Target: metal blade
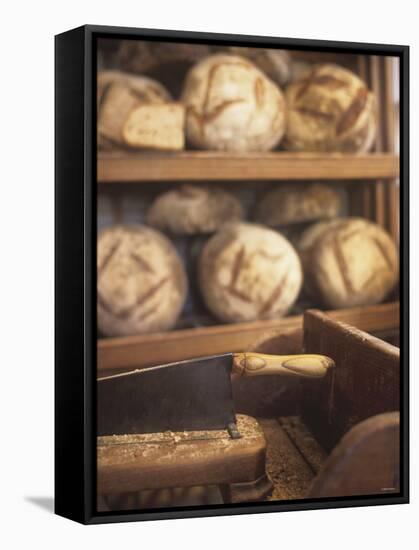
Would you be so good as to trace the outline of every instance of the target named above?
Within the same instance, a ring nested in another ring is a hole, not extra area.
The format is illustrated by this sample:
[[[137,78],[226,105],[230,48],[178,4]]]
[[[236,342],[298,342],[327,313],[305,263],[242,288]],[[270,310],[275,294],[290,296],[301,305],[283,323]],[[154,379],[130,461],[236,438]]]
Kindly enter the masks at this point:
[[[234,411],[230,376],[232,363],[232,354],[224,354],[163,365],[97,379],[97,435],[125,434],[163,432],[168,430],[175,431],[223,429],[236,421]]]

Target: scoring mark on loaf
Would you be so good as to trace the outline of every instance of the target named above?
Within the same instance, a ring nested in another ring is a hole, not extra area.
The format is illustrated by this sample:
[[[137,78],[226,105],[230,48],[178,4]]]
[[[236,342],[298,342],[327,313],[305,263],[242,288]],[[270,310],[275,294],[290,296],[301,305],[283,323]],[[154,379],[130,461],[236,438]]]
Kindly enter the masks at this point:
[[[205,112],[201,117],[204,124],[211,122],[217,118],[221,113],[229,107],[234,104],[243,103],[245,100],[241,98],[236,98],[238,99],[233,99],[224,101],[216,106],[209,112]]]
[[[382,256],[390,271],[394,269],[393,263],[389,255],[387,250],[383,245],[381,241],[376,237],[373,237],[372,239],[376,246],[380,251]]]
[[[275,117],[273,117],[270,124],[270,128],[271,132],[275,132],[277,128],[281,126],[284,116],[284,104],[282,95],[279,95],[277,99],[277,109]]]
[[[102,86],[102,89],[99,88],[98,109],[98,117],[100,116],[102,108],[106,100],[110,90],[113,84],[112,82],[108,82]]]
[[[316,67],[310,73],[307,78],[303,80],[299,83],[301,87],[300,88],[297,92],[296,97],[297,100],[301,98],[301,97],[305,95],[314,79],[317,71]]]
[[[112,315],[114,315],[114,312],[110,305],[107,302],[101,293],[99,289],[97,291],[97,296],[98,304],[108,313]]]
[[[249,256],[249,261],[251,261],[252,260],[254,256],[259,256],[266,259],[271,261],[274,262],[278,261],[284,258],[285,254],[282,253],[278,254],[271,254],[262,249],[252,252]]]
[[[244,62],[236,61],[228,61],[230,62],[224,61],[226,62],[218,63],[214,64],[209,71],[206,91],[201,109],[204,114],[208,112],[208,105],[213,85],[216,72],[222,67],[229,66],[238,66],[247,69],[251,66]]]
[[[111,247],[107,255],[106,255],[98,269],[98,276],[99,276],[103,273],[118,249],[120,245],[121,241],[119,238]]]
[[[106,301],[99,289],[98,288],[97,295],[98,303],[106,312],[115,317],[121,319],[126,319],[132,315],[136,311],[138,307],[144,305],[154,294],[168,282],[171,277],[168,275],[159,281],[146,292],[136,300],[134,304],[118,311],[115,311],[113,307]],[[139,312],[138,318],[141,320],[151,315],[157,308],[154,306],[143,312]]]
[[[327,122],[330,122],[334,120],[334,115],[330,113],[325,113],[314,109],[303,107],[299,107],[295,109],[296,111],[303,115],[307,115],[323,120]]]
[[[302,85],[296,95],[296,99],[299,99],[305,95],[309,88],[313,85],[320,85],[325,87],[331,90],[335,90],[346,86],[345,82],[333,76],[329,75],[317,75],[318,70],[316,67],[309,75],[307,78],[300,82]]]
[[[231,275],[230,287],[232,288],[234,287],[241,269],[245,253],[245,249],[243,245],[241,247],[237,253],[234,260]]]
[[[261,107],[263,105],[265,90],[265,86],[262,78],[261,77],[257,77],[255,81],[254,88],[254,93],[257,107]]]
[[[160,280],[141,296],[140,296],[133,305],[126,308],[120,310],[117,316],[121,318],[126,318],[130,316],[136,309],[138,307],[143,305],[163,287],[167,283],[171,276],[168,275]]]
[[[148,95],[145,91],[141,91],[136,89],[130,88],[129,91],[131,96],[141,102],[147,101],[149,99]]]
[[[270,254],[264,250],[257,250],[252,252],[246,256],[245,248],[243,244],[236,254],[232,264],[230,284],[223,287],[227,292],[247,303],[252,303],[253,301],[250,295],[235,287],[241,270],[245,261],[249,264],[255,256],[259,256],[274,262],[281,260],[284,256],[284,254]],[[272,308],[279,297],[288,280],[288,273],[286,273],[281,280],[275,287],[266,301],[261,306],[260,313],[266,313]],[[259,277],[259,275],[254,281],[255,285]]]
[[[364,109],[367,103],[368,95],[368,90],[364,87],[359,89],[355,98],[351,104],[348,108],[342,115],[337,125],[336,130],[336,135],[338,136],[342,134],[354,126],[358,118]]]
[[[341,244],[336,234],[333,238],[331,243],[338,267],[341,274],[343,283],[347,294],[355,292],[352,283],[352,282],[349,276],[348,267],[343,253],[341,248]]]
[[[144,311],[140,311],[136,317],[137,321],[143,321],[146,319],[158,310],[158,306],[154,306]]]
[[[201,106],[201,112],[198,112],[196,107],[192,105],[187,106],[188,115],[192,115],[196,120],[198,124],[202,140],[204,136],[205,125],[213,121],[231,105],[245,102],[244,98],[237,98],[226,100],[209,110],[209,103],[216,72],[222,67],[229,66],[238,66],[247,69],[252,68],[248,63],[236,61],[238,62],[225,62],[214,64],[209,71],[207,85],[203,102]]]
[[[375,286],[377,278],[377,274],[374,270],[365,282],[362,284],[362,288],[360,289],[363,291],[367,291],[367,290],[374,282],[374,286]]]
[[[271,294],[266,301],[262,306],[260,310],[260,314],[264,314],[271,310],[280,296],[288,280],[288,271],[282,278],[281,280],[273,290]]]
[[[245,256],[245,248],[243,244],[235,255],[232,266],[231,273],[231,277],[229,285],[225,286],[224,288],[227,292],[236,297],[248,303],[252,302],[251,298],[244,292],[236,288],[236,284],[242,267],[244,262]]]
[[[135,253],[131,253],[131,259],[133,259],[141,271],[147,272],[151,274],[154,274],[155,272],[149,263],[143,258],[139,255]]]
[[[238,289],[234,287],[233,287],[228,286],[224,287],[227,292],[245,302],[250,303],[252,302],[251,298],[246,294]]]
[[[340,236],[340,241],[341,243],[346,242],[353,238],[356,234],[357,235],[361,234],[361,230],[358,228],[355,229],[347,232]]]
[[[191,106],[187,107],[188,115],[192,115],[196,119],[201,137],[203,139],[206,124],[211,122],[217,118],[223,111],[233,104],[241,103],[245,101],[239,97],[238,99],[228,100],[214,107],[212,111],[208,113],[198,113],[195,106]]]

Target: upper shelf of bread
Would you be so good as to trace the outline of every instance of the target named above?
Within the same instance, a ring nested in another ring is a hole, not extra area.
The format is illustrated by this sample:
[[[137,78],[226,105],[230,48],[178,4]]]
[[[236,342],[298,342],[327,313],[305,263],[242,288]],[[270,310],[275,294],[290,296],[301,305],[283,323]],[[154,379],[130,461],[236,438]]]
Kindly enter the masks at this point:
[[[189,45],[120,41],[111,60],[98,72],[97,104],[98,182],[105,182],[297,180],[373,180],[399,177],[399,158],[390,152],[394,150],[395,109],[388,84],[392,82],[390,66],[385,60],[372,56],[336,56],[313,52],[302,57],[296,52],[255,48],[216,48]]]
[[[210,151],[188,151],[168,153],[158,152],[142,152],[103,151],[98,154],[97,174],[98,182],[103,183],[116,182],[120,183],[164,181],[211,181],[222,180],[226,181],[263,180],[360,179],[395,178],[399,176],[399,156],[387,153],[352,154],[330,153],[299,153],[277,152],[255,153],[229,153]]]

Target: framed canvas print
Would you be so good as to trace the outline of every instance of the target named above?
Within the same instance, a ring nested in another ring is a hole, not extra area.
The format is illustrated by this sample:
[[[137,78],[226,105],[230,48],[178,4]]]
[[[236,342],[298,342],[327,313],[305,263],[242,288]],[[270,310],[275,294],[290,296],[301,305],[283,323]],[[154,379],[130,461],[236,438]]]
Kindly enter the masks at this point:
[[[404,46],[86,26],[56,36],[56,513],[83,523],[92,523],[400,503],[408,501],[408,47]]]

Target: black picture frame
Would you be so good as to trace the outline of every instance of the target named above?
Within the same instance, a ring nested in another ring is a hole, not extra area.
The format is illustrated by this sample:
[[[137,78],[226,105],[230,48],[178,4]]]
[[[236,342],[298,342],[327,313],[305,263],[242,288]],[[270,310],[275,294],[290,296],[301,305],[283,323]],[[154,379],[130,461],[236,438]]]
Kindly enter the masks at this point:
[[[86,25],[55,36],[55,271],[55,513],[85,524],[256,513],[409,503],[409,182],[409,46],[265,37]],[[96,486],[95,389],[96,365],[96,282],[95,269],[96,247],[96,40],[104,37],[145,39],[150,40],[272,47],[396,56],[400,59],[400,237],[401,359],[401,452],[400,493],[374,496],[227,505],[113,513],[95,511]]]

